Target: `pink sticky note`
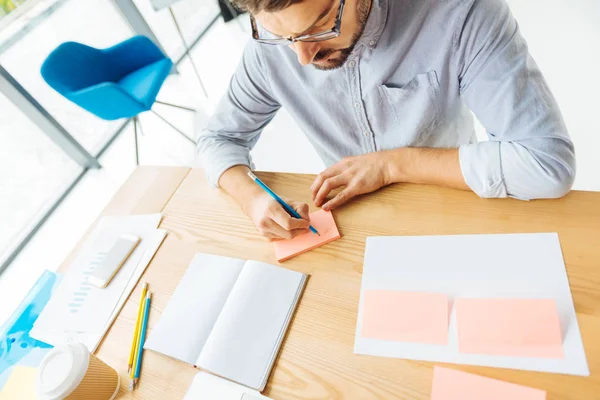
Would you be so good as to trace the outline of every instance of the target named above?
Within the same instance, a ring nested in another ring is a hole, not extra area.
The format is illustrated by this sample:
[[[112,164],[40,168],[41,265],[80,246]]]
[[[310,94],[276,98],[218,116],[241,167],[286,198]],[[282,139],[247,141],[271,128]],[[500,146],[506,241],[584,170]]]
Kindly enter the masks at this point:
[[[363,301],[362,326],[361,337],[386,340],[446,345],[448,338],[448,296],[444,294],[375,290],[365,290]]]
[[[314,213],[310,214],[310,221],[312,226],[319,232],[320,236],[310,231],[294,238],[289,240],[281,240],[274,242],[275,254],[277,261],[281,262],[300,254],[311,250],[340,238],[340,235],[331,212],[321,210]]]
[[[435,366],[434,369],[431,400],[545,400],[547,395],[545,391],[514,384],[455,370]]]
[[[555,301],[551,299],[457,299],[455,303],[457,319],[459,352],[466,353],[526,357],[559,358],[564,358],[559,317]]]

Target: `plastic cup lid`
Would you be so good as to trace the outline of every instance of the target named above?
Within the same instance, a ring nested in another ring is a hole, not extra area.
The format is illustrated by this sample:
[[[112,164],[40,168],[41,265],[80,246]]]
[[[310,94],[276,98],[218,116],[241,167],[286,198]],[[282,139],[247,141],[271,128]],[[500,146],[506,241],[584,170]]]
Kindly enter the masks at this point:
[[[72,343],[58,346],[49,352],[41,362],[36,380],[36,390],[38,395],[44,400],[52,400],[62,398],[67,396],[76,389],[85,375],[89,362],[89,353],[86,347],[80,343]]]

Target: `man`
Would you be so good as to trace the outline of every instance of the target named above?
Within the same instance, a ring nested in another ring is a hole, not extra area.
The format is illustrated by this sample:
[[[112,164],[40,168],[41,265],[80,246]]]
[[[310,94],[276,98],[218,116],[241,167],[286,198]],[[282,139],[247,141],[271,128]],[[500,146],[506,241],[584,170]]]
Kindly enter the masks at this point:
[[[245,175],[251,165],[249,153],[265,126],[283,105],[293,117],[328,166],[310,187],[315,205],[331,211],[358,194],[368,193],[395,182],[435,184],[473,191],[481,197],[554,198],[563,196],[570,190],[575,174],[574,150],[557,105],[543,77],[531,56],[506,3],[501,0],[237,0],[236,5],[252,13],[253,39],[249,42],[228,90],[198,141],[198,155],[210,181],[228,192],[252,219],[262,234],[269,239],[290,238],[308,228],[308,205],[292,203],[304,219],[294,219]],[[477,143],[470,108],[488,131],[489,141]],[[336,196],[328,200],[329,192],[342,187]]]

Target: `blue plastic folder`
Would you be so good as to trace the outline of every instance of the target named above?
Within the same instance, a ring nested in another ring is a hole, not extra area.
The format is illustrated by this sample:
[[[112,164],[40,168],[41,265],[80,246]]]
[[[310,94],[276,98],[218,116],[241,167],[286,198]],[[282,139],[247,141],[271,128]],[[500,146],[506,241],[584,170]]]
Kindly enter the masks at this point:
[[[60,280],[60,276],[55,273],[46,270],[41,275],[9,319],[0,327],[0,390],[1,390],[15,365],[37,366],[44,356],[53,346],[29,337],[29,333],[38,317],[49,300]]]

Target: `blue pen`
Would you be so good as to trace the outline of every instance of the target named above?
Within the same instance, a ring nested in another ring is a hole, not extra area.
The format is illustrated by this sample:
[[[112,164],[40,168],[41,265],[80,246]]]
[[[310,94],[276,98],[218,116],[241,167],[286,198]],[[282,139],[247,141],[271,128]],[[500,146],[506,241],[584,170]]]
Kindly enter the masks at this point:
[[[250,171],[249,171],[247,175],[263,189],[272,197],[292,216],[298,219],[302,219],[302,217],[289,205],[284,201],[257,177]],[[316,234],[320,236],[317,230],[312,226],[309,226],[309,230]]]
[[[138,352],[138,356],[136,362],[135,368],[134,379],[132,383],[132,390],[136,387],[139,379],[141,368],[142,357],[148,321],[149,313],[151,302],[151,293],[149,290],[146,295],[146,298],[144,310],[144,314],[141,328],[140,329],[140,338]]]

